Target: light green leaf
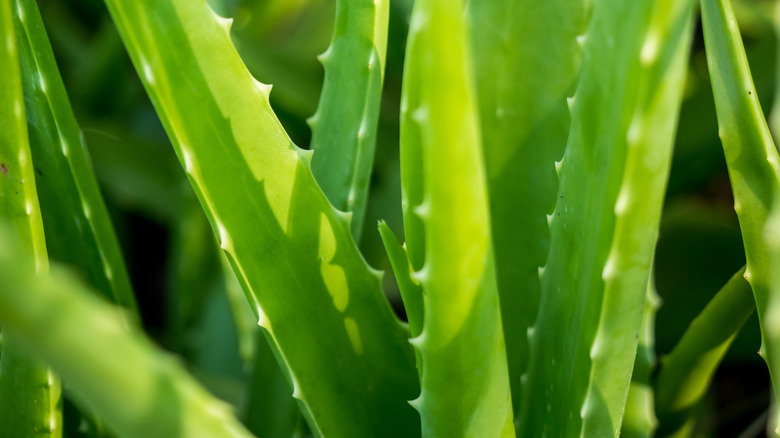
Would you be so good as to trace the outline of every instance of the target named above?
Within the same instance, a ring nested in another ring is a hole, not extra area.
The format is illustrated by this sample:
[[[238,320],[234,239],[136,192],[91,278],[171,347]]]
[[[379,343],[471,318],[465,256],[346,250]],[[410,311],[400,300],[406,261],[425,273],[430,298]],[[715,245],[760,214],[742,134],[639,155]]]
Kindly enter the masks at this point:
[[[521,436],[614,436],[619,432],[634,363],[643,306],[671,156],[671,149],[684,82],[685,66],[691,35],[692,2],[630,2],[596,0],[588,31],[578,39],[583,45],[583,66],[576,94],[570,99],[572,123],[565,155],[557,167],[560,180],[557,204],[550,218],[551,245],[547,265],[541,270],[542,296],[537,324],[529,330],[531,358],[528,376],[528,387],[524,387],[520,421]]]
[[[655,333],[656,313],[661,303],[660,298],[656,292],[652,271],[648,283],[639,337],[637,354],[626,403],[624,420],[621,427],[620,436],[624,438],[652,438],[658,426],[654,404],[655,397],[651,378],[656,365],[655,342]]]
[[[385,64],[390,0],[337,0],[336,5],[336,21],[330,46],[319,58],[325,69],[325,79],[317,112],[309,121],[312,131],[311,148],[315,151],[312,161],[312,173],[332,204],[339,210],[352,213],[351,228],[354,239],[359,242],[362,231],[366,208],[368,191],[372,168]]]
[[[780,364],[773,363],[780,354],[771,350],[780,346],[767,342],[767,314],[771,294],[772,252],[764,233],[770,209],[775,199],[780,199],[780,160],[756,94],[736,20],[729,0],[701,0],[702,23],[708,64],[718,120],[719,132],[725,156],[735,202],[734,206],[739,222],[745,248],[747,264],[744,276],[752,288],[762,334],[762,345],[759,353],[767,362],[775,394],[780,393],[780,377],[776,373]]]
[[[261,325],[273,341],[273,347],[315,436],[359,437],[370,436],[415,436],[419,430],[417,415],[405,401],[415,396],[416,387],[413,352],[406,341],[407,333],[392,312],[382,292],[378,274],[366,265],[352,239],[346,218],[330,205],[310,173],[309,154],[293,145],[268,104],[269,87],[254,80],[235,51],[229,36],[229,20],[214,15],[203,0],[106,0],[124,42],[213,228]]]
[[[423,294],[422,285],[412,277],[412,271],[410,263],[405,250],[393,233],[383,220],[378,226],[379,232],[388,255],[398,286],[405,308],[411,336],[416,337],[421,333],[423,326],[423,317],[424,313]]]
[[[234,417],[227,406],[210,395],[195,382],[175,359],[160,351],[140,331],[129,316],[117,307],[107,304],[61,269],[53,269],[50,277],[33,275],[28,258],[18,256],[17,247],[4,232],[0,241],[0,320],[6,330],[15,336],[24,347],[53,366],[68,383],[70,389],[81,403],[104,420],[109,428],[122,438],[156,438],[214,436],[229,438],[248,438],[252,436]],[[32,436],[27,433],[8,436]]]
[[[691,411],[705,394],[717,368],[740,329],[756,307],[750,292],[750,286],[743,277],[745,268],[741,268],[723,287],[692,322],[680,340],[671,352],[661,360],[660,370],[656,384],[656,408],[661,427],[658,432],[663,436],[672,435],[677,436],[690,418]]]
[[[469,38],[461,0],[417,0],[414,6],[408,39],[402,98],[401,140],[402,166],[412,165],[411,173],[402,174],[406,202],[404,206],[407,248],[416,280],[422,285],[424,309],[422,332],[412,340],[421,361],[421,396],[410,403],[420,412],[424,437],[503,437],[514,436],[513,416],[490,233],[487,189],[482,159],[481,136],[468,42]]]
[[[12,7],[12,0],[0,0],[0,90],[0,224],[10,228],[20,243],[16,256],[28,255],[34,262],[35,271],[44,277],[48,272],[48,261],[45,240],[25,119],[25,112],[16,39],[11,15],[23,16],[24,11]],[[37,436],[55,438],[62,437],[62,413],[58,406],[62,395],[59,381],[48,368],[24,354],[17,340],[3,325],[0,359],[0,436],[15,437]],[[19,290],[13,289],[12,293],[21,294]]]
[[[99,189],[75,118],[71,109],[35,0],[13,0],[17,11],[14,22],[19,51],[26,111],[32,152],[48,250],[51,259],[70,264],[84,272],[89,281],[101,294],[137,314],[136,303],[115,233]]]
[[[472,45],[491,210],[491,225],[514,410],[519,413],[521,376],[528,370],[528,328],[535,323],[540,297],[539,267],[545,265],[549,243],[549,232],[546,217],[554,208],[558,181],[553,163],[561,158],[568,137],[569,115],[566,98],[572,95],[580,65],[580,51],[575,38],[584,32],[587,14],[585,0],[514,0],[470,0],[467,6],[467,14],[472,30]]]

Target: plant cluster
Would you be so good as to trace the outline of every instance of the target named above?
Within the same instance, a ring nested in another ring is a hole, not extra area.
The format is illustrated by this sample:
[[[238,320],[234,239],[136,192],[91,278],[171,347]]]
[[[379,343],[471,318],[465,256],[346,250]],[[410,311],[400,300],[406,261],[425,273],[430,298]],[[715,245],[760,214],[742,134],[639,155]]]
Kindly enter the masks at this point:
[[[251,47],[259,33],[297,16],[310,36],[321,30],[322,1],[104,0],[109,16],[99,47],[84,51],[61,20],[45,24],[35,0],[0,0],[0,391],[0,437],[369,437],[607,437],[692,436],[702,423],[701,404],[718,367],[745,322],[756,310],[762,339],[760,353],[778,390],[780,367],[780,158],[762,111],[730,0],[415,0],[336,0],[330,45],[319,57],[324,73],[320,91],[286,50],[314,48],[282,41]],[[657,362],[654,327],[659,303],[652,268],[662,263],[656,249],[686,89],[696,20],[699,14],[718,125],[746,261],[701,310],[670,352]],[[148,297],[132,286],[122,247],[154,239],[149,234],[126,236],[116,199],[133,204],[170,230],[171,248],[163,329],[150,320]],[[124,87],[139,79],[163,128],[181,168],[133,129],[104,122],[95,136],[76,122],[80,104],[127,120],[139,91]],[[400,200],[389,194],[382,204],[402,213],[372,227],[380,178],[398,172]],[[398,158],[375,154],[378,144],[397,141],[381,127],[392,95],[399,97]],[[381,239],[393,279],[371,266],[372,240]],[[64,81],[60,71],[89,57],[86,79]],[[122,83],[123,54],[128,54],[138,76]],[[281,81],[274,90],[251,74],[256,67]],[[402,320],[392,310],[385,291],[397,291]],[[403,245],[391,228],[403,222]],[[402,37],[390,20],[402,16]],[[309,115],[308,128],[300,127],[300,114]],[[145,158],[121,151],[149,151]]]

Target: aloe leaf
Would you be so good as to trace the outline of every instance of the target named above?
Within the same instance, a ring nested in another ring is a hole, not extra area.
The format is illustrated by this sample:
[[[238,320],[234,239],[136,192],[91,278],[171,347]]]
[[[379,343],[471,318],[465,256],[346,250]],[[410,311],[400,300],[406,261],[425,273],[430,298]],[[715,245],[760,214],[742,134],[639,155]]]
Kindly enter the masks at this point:
[[[414,216],[424,231],[424,258],[424,267],[415,267],[414,277],[422,284],[424,308],[422,333],[411,340],[421,359],[421,394],[412,404],[421,414],[423,437],[473,436],[478,437],[514,436],[511,401],[491,242],[486,181],[482,159],[481,138],[468,43],[468,36],[462,1],[440,0],[418,0],[414,6],[408,41],[402,98],[401,148],[408,150],[404,155],[421,157],[418,179],[404,178],[405,188],[422,194],[421,202],[413,210],[406,206],[405,216]],[[407,234],[407,248],[419,248],[418,235]]]
[[[193,380],[176,360],[159,350],[140,331],[121,309],[103,301],[61,269],[52,269],[51,276],[37,277],[32,273],[27,259],[18,255],[11,239],[4,235],[0,245],[0,316],[4,329],[12,333],[29,351],[52,365],[68,384],[75,396],[91,411],[96,413],[120,437],[137,438],[192,436],[251,437],[225,404],[212,397]]]
[[[742,326],[755,309],[755,303],[750,291],[750,286],[743,277],[746,268],[741,268],[723,287],[692,322],[678,343],[670,353],[661,359],[660,371],[656,383],[656,400],[655,404],[660,424],[659,434],[663,436],[670,435],[678,436],[679,430],[685,426],[692,409],[702,399],[719,364]]]
[[[562,156],[568,135],[569,115],[566,97],[571,95],[579,72],[580,51],[575,38],[584,32],[587,12],[584,0],[525,1],[470,0],[466,8],[472,30],[472,43],[487,177],[490,197],[492,234],[514,410],[518,412],[521,376],[526,372],[528,359],[528,328],[534,324],[540,297],[539,267],[545,265],[549,244],[549,232],[546,217],[554,208],[558,181],[553,163]]]
[[[48,251],[52,259],[70,264],[81,269],[94,287],[107,298],[137,313],[137,307],[116,236],[103,200],[66,93],[35,0],[14,0],[15,8],[20,12],[15,17],[14,22],[19,50],[27,120],[29,128],[30,146],[34,163]]]
[[[768,300],[767,311],[763,328],[766,341],[771,347],[769,353],[771,369],[775,376],[780,374],[780,275],[777,275],[780,271],[780,197],[776,197],[765,227],[765,239],[769,246],[772,271],[770,282],[771,292]],[[780,415],[777,411],[777,401],[775,396],[775,412],[769,415],[770,421],[769,425],[773,428],[775,435],[780,436]]]
[[[651,274],[647,289],[642,318],[642,323],[639,334],[639,341],[636,359],[627,398],[624,419],[622,424],[620,436],[624,438],[652,438],[658,425],[654,404],[655,396],[651,378],[656,365],[655,342],[655,323],[656,313],[661,303]]]
[[[649,27],[640,52],[641,73],[638,100],[625,137],[627,147],[624,176],[614,205],[615,223],[613,242],[602,272],[604,288],[599,325],[590,352],[592,362],[589,388],[583,407],[583,435],[596,436],[607,431],[610,424],[614,435],[619,431],[636,351],[642,308],[655,246],[671,161],[672,150],[684,88],[693,30],[693,13],[695,2],[691,0],[661,0],[655,2]],[[597,408],[589,412],[590,407],[605,399],[609,416]]]
[[[692,23],[692,2],[624,2],[607,0],[594,3],[591,24],[580,40],[583,44],[582,72],[575,96],[570,99],[572,124],[564,158],[556,165],[560,180],[555,211],[549,216],[551,241],[548,263],[540,269],[542,296],[536,325],[529,330],[531,359],[528,378],[521,403],[520,436],[615,436],[619,431],[633,367],[644,300],[669,167],[673,137],[681,98]]]
[[[410,330],[410,334],[413,338],[417,336],[422,332],[424,310],[422,285],[413,278],[411,266],[405,250],[393,233],[383,220],[378,226],[379,232],[388,255],[399,289],[404,305]]]
[[[3,85],[0,89],[0,110],[2,111],[0,135],[0,153],[0,186],[2,193],[0,206],[3,220],[10,223],[11,227],[19,235],[27,253],[34,254],[37,272],[43,273],[48,271],[48,263],[46,245],[36,187],[36,181],[30,151],[27,129],[17,41],[14,31],[12,16],[18,17],[25,13],[20,9],[12,9],[12,0],[2,0],[1,6],[2,19],[0,52],[3,67]]]
[[[332,204],[339,210],[352,213],[351,229],[354,240],[359,241],[362,232],[374,154],[386,55],[389,8],[390,0],[337,0],[336,5],[336,19],[331,43],[328,49],[319,58],[325,70],[325,78],[317,112],[309,121],[312,131],[311,147],[314,151],[312,162],[312,171],[317,181]]]
[[[246,69],[229,39],[229,21],[214,15],[203,0],[136,1],[108,0],[107,4],[125,44],[211,224],[262,327],[273,341],[273,347],[315,436],[414,436],[420,432],[416,413],[406,402],[417,391],[413,352],[406,341],[407,333],[394,315],[381,290],[380,276],[365,263],[353,242],[346,217],[330,205],[311,175],[308,153],[297,148],[288,137],[268,104],[269,87],[256,81]]]
[[[12,14],[24,14],[21,10],[12,8],[11,0],[0,0],[0,63],[3,67],[0,76],[0,161],[0,221],[14,232],[21,244],[19,251],[32,257],[36,273],[43,276],[48,274],[48,262],[45,238],[39,205],[32,160],[28,139],[18,53],[12,18]],[[59,408],[61,390],[59,381],[46,366],[27,356],[20,348],[18,341],[3,324],[2,342],[0,353],[0,436],[16,437],[37,436],[57,438],[62,436],[62,414]],[[14,288],[13,293],[19,295],[23,293]]]
[[[745,248],[746,264],[745,278],[752,287],[762,334],[762,345],[759,353],[767,362],[775,394],[780,394],[780,377],[775,373],[774,354],[767,350],[775,347],[766,342],[766,318],[771,288],[772,257],[768,242],[764,239],[765,225],[773,201],[780,196],[780,160],[756,94],[738,27],[730,2],[726,0],[701,0],[701,13],[707,59],[714,97],[720,136],[725,156],[735,202],[734,207],[738,217]]]
[[[773,104],[770,115],[769,120],[771,132],[773,135],[776,142],[780,135],[780,44],[777,43],[780,42],[780,6],[775,5],[772,22],[775,35],[776,45],[777,48],[775,66],[775,87],[773,99]]]

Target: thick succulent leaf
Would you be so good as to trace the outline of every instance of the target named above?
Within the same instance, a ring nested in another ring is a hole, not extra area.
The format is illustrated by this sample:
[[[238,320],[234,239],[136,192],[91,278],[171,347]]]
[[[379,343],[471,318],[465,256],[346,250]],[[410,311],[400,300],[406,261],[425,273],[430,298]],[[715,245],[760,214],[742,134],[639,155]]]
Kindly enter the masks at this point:
[[[558,181],[553,164],[562,157],[568,135],[569,115],[566,98],[572,94],[579,71],[580,51],[575,38],[584,32],[587,12],[584,0],[514,0],[470,0],[467,6],[467,15],[472,31],[472,43],[486,169],[490,198],[492,234],[514,408],[518,412],[521,376],[527,371],[528,353],[527,329],[534,324],[540,297],[539,267],[545,265],[549,244],[549,232],[546,217],[554,208]]]
[[[366,265],[352,239],[346,218],[330,205],[310,173],[309,154],[297,148],[288,137],[268,104],[269,87],[254,80],[233,48],[229,35],[229,21],[214,15],[203,0],[130,1],[108,0],[107,4],[125,44],[211,224],[263,328],[271,338],[277,359],[281,362],[314,434],[320,436],[413,436],[419,433],[419,419],[407,402],[417,391],[413,353],[406,340],[408,335],[391,310],[382,293],[379,274]]]
[[[537,323],[529,330],[531,359],[527,386],[522,389],[520,436],[613,436],[619,432],[636,351],[642,311],[668,171],[674,132],[684,83],[685,63],[691,35],[692,2],[629,2],[602,0],[595,2],[590,27],[580,39],[583,44],[583,66],[576,95],[570,99],[572,123],[565,156],[557,165],[560,181],[556,210],[549,216],[551,241],[547,265],[540,270],[542,295]]]
[[[514,436],[513,418],[504,344],[491,243],[487,191],[482,160],[481,138],[468,43],[468,36],[462,1],[442,0],[418,0],[414,6],[408,42],[402,96],[402,149],[409,151],[404,155],[421,157],[419,179],[404,179],[405,189],[420,193],[423,201],[412,210],[406,205],[406,217],[414,215],[424,229],[424,264],[413,274],[422,285],[424,308],[422,333],[411,340],[421,359],[421,396],[410,403],[420,412],[424,437],[472,436],[477,437]],[[407,234],[407,248],[420,248],[419,235]]]
[[[34,164],[48,251],[52,259],[72,265],[83,272],[95,289],[112,301],[137,312],[135,300],[115,233],[105,206],[63,84],[35,0],[13,0],[18,12],[14,21],[19,50],[25,103],[25,110],[29,128],[30,146]]]
[[[417,336],[422,332],[424,310],[422,285],[412,276],[412,268],[405,250],[387,224],[383,221],[378,224],[379,233],[381,237],[394,273],[404,305],[410,330],[410,334],[413,338]]]
[[[636,359],[627,398],[624,419],[621,428],[620,436],[624,438],[652,438],[658,426],[658,422],[655,412],[654,402],[655,398],[651,378],[656,365],[655,342],[655,329],[656,313],[661,303],[660,298],[656,291],[652,273],[651,274],[646,294]]]
[[[780,136],[780,44],[777,43],[780,42],[780,7],[775,7],[773,20],[772,20],[774,32],[776,37],[777,56],[775,62],[775,84],[772,109],[769,119],[770,127],[774,140],[777,141]]]
[[[11,239],[4,233],[0,246],[0,323],[27,349],[50,364],[68,382],[69,388],[85,407],[96,413],[117,436],[131,438],[218,436],[227,438],[251,437],[225,404],[212,397],[193,380],[176,360],[159,350],[141,332],[124,312],[94,296],[64,270],[53,269],[50,277],[34,276],[27,258],[19,257]],[[32,436],[24,434],[8,436]]]
[[[46,275],[48,271],[48,259],[31,155],[28,140],[18,54],[12,19],[12,14],[23,15],[24,11],[12,8],[12,0],[0,0],[0,117],[0,222],[14,233],[21,244],[17,251],[32,256],[37,274]],[[39,436],[56,438],[62,436],[61,412],[58,406],[60,398],[60,383],[47,367],[30,358],[21,351],[16,338],[3,325],[2,342],[0,353],[0,436],[15,437]],[[12,293],[22,295],[23,291],[12,289]]]
[[[715,296],[692,322],[678,343],[668,355],[662,358],[659,374],[656,383],[656,400],[655,405],[660,423],[659,434],[663,436],[672,435],[676,436],[685,425],[694,407],[704,396],[719,364],[742,326],[755,309],[755,303],[750,291],[750,286],[743,277],[745,268],[739,270]]]
[[[317,181],[332,204],[339,210],[352,213],[351,230],[356,242],[360,239],[365,215],[368,191],[372,169],[386,54],[389,11],[389,0],[337,0],[336,5],[336,19],[330,47],[319,58],[325,69],[325,78],[317,112],[309,121],[312,131],[311,148],[315,151],[312,161],[312,171]]]
[[[658,0],[654,4],[651,20],[639,57],[641,67],[638,99],[625,136],[627,148],[624,175],[614,208],[615,222],[613,242],[602,272],[604,287],[599,324],[590,352],[591,364],[590,383],[583,407],[583,436],[597,436],[611,431],[615,436],[619,432],[635,357],[645,294],[653,256],[671,161],[673,144],[684,87],[693,30],[693,0]],[[605,400],[608,415],[596,406]]]
[[[770,289],[763,329],[766,343],[770,346],[769,351],[769,362],[771,373],[775,376],[780,375],[780,197],[776,197],[765,227],[765,238],[770,250]],[[780,416],[776,412],[771,418],[774,424],[770,423],[774,430],[775,435],[780,436]]]
[[[2,9],[0,57],[2,55],[2,87],[0,87],[0,125],[0,188],[3,194],[0,198],[0,217],[12,227],[27,251],[35,257],[37,270],[42,273],[46,273],[48,264],[46,246],[31,155],[28,140],[17,40],[14,31],[12,16],[18,18],[25,13],[20,9],[12,9],[12,0],[2,0]]]
[[[701,12],[707,58],[717,114],[720,136],[725,156],[735,202],[734,208],[737,214],[744,243],[747,263],[745,278],[752,287],[762,333],[762,345],[760,353],[768,363],[776,395],[780,389],[780,376],[775,374],[774,353],[767,351],[773,347],[766,342],[766,325],[764,320],[767,314],[770,291],[770,277],[772,269],[771,252],[768,241],[764,239],[765,225],[773,201],[780,196],[780,160],[756,94],[736,20],[729,0],[701,0]]]

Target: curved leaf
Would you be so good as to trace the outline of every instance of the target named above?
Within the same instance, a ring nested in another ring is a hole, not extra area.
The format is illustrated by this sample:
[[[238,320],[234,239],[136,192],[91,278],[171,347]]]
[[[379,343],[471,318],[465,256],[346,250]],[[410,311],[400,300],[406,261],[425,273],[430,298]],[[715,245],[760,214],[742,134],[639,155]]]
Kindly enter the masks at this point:
[[[158,350],[134,325],[124,312],[94,296],[64,270],[53,269],[50,277],[38,277],[32,274],[27,258],[19,257],[11,240],[4,234],[0,240],[0,320],[23,346],[52,365],[67,382],[70,390],[90,411],[95,412],[119,437],[136,438],[216,436],[228,438],[248,438],[252,436],[233,416],[226,405],[210,395],[195,382],[175,359]],[[32,436],[28,434],[16,434],[11,436]]]
[[[378,273],[369,268],[354,245],[346,218],[330,205],[310,173],[309,154],[293,145],[268,104],[269,87],[254,80],[235,51],[229,36],[230,21],[214,15],[203,0],[106,0],[114,21],[222,247],[273,347],[315,435],[344,437],[383,436],[415,436],[419,430],[418,416],[406,402],[416,391],[414,356],[406,341],[407,333],[392,312],[382,292]]]
[[[658,433],[663,436],[676,434],[685,424],[693,407],[702,399],[706,392],[717,368],[740,329],[756,307],[750,292],[750,286],[743,277],[746,268],[742,268],[721,289],[693,321],[673,350],[662,359],[656,386],[656,408],[661,426]]]
[[[540,283],[538,268],[545,264],[549,245],[549,231],[546,217],[554,208],[558,181],[553,164],[563,156],[570,122],[566,98],[572,94],[580,67],[580,49],[575,38],[584,32],[588,10],[585,0],[470,0],[467,6],[467,16],[472,29],[471,38],[490,201],[491,225],[514,410],[519,413],[521,379],[528,365],[528,328],[535,323],[540,297]]]
[[[643,305],[669,166],[674,132],[684,83],[685,61],[690,41],[692,2],[631,2],[596,0],[589,29],[580,39],[583,45],[583,66],[576,95],[570,99],[572,124],[564,158],[557,165],[560,181],[555,211],[549,216],[551,243],[547,265],[541,269],[542,297],[536,325],[529,331],[532,358],[521,404],[520,436],[614,436],[619,432],[635,357]]]
[[[44,233],[36,188],[33,166],[28,139],[18,55],[12,15],[24,20],[24,11],[18,8],[12,9],[12,0],[0,0],[0,112],[0,225],[9,226],[21,243],[17,250],[33,257],[36,273],[46,276],[48,272],[48,261]],[[17,340],[9,334],[4,325],[0,355],[0,436],[23,437],[32,435],[55,438],[62,437],[62,413],[58,406],[62,394],[59,381],[46,366],[30,358],[20,350]],[[22,293],[14,289],[12,293]]]
[[[424,309],[422,332],[412,340],[421,360],[421,396],[411,403],[421,414],[423,437],[473,436],[478,437],[514,437],[513,415],[490,232],[487,189],[482,161],[481,137],[468,43],[468,36],[462,1],[442,0],[416,0],[413,10],[408,41],[402,94],[401,147],[405,166],[410,156],[421,158],[412,171],[418,174],[403,178],[404,190],[416,193],[416,206],[405,204],[405,224],[415,224],[424,230],[424,243],[418,240],[423,235],[407,232],[407,247],[416,279],[422,285]]]
[[[779,347],[767,343],[766,320],[771,292],[772,254],[764,234],[770,209],[774,200],[780,198],[780,157],[773,141],[756,94],[736,20],[729,0],[701,0],[701,12],[706,52],[718,120],[719,132],[725,156],[735,202],[734,207],[738,217],[745,248],[747,264],[744,276],[752,288],[762,334],[762,345],[759,353],[767,362],[775,394],[780,393],[780,377],[776,373],[775,355],[780,356],[780,352],[774,353],[768,350]]]
[[[314,152],[312,160],[312,171],[317,181],[332,204],[339,210],[352,213],[351,226],[353,238],[359,242],[362,231],[373,161],[384,71],[390,0],[337,0],[336,5],[336,21],[330,46],[319,58],[325,69],[325,78],[317,112],[309,121],[312,131],[311,147]]]
[[[137,314],[136,303],[116,236],[98,186],[75,118],[71,109],[37,5],[34,0],[14,0],[17,10],[21,11],[14,22],[20,55],[26,114],[29,128],[30,146],[34,163],[48,251],[51,259],[69,264],[83,271],[90,282],[101,294]]]

